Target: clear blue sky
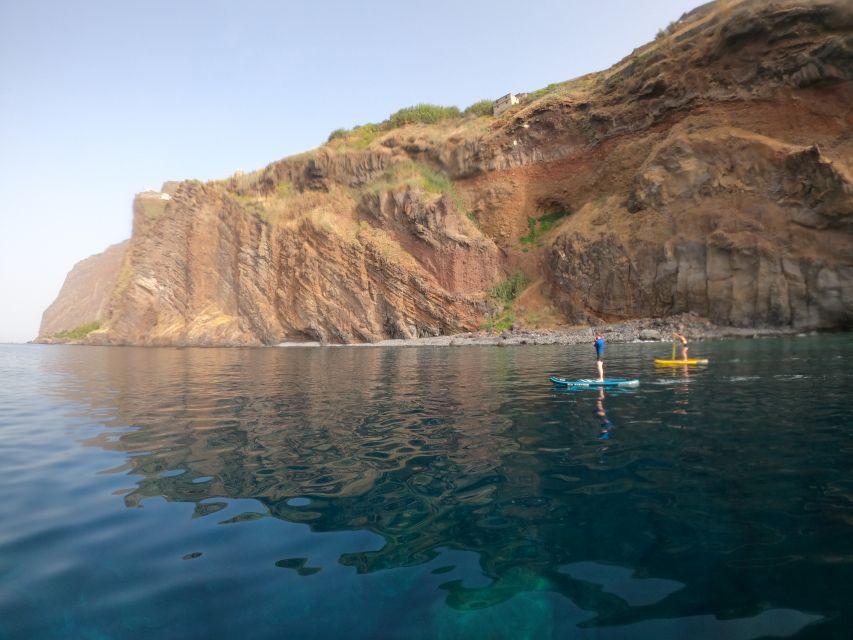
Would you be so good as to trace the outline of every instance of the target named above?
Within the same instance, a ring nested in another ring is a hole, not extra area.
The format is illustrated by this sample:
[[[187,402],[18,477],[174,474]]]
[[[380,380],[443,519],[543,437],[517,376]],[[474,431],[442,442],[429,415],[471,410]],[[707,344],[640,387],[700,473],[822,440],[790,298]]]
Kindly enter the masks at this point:
[[[37,333],[42,311],[52,302],[72,264],[130,236],[132,195],[174,179],[226,177],[238,169],[251,170],[323,143],[332,129],[382,120],[399,108],[422,102],[464,106],[513,91],[532,90],[610,66],[701,0],[494,1],[434,0],[428,3],[397,1],[149,0],[0,0],[0,342],[31,340]]]

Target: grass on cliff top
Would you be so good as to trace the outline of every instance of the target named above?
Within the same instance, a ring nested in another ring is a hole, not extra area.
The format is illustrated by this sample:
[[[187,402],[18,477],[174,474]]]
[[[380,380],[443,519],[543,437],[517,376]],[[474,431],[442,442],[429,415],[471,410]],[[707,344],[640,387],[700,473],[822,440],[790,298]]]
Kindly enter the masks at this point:
[[[462,115],[458,107],[454,106],[445,106],[422,103],[414,106],[403,108],[392,114],[389,118],[387,127],[391,129],[398,128],[410,124],[422,123],[423,124],[435,124],[442,121],[456,119]]]
[[[469,106],[463,111],[463,115],[472,115],[478,117],[488,117],[493,115],[494,103],[491,99],[485,99],[476,102]]]
[[[554,92],[561,87],[562,83],[551,83],[545,87],[531,92],[526,96],[526,102],[531,102],[547,95]]]
[[[335,142],[345,147],[361,149],[368,147],[383,134],[402,127],[415,124],[432,125],[443,123],[454,123],[473,122],[483,118],[493,118],[494,101],[490,99],[481,99],[462,110],[455,106],[447,106],[424,103],[400,109],[389,116],[387,120],[379,123],[369,123],[355,126],[351,129],[339,128],[332,131],[328,136],[327,143]],[[591,73],[568,81],[549,84],[545,87],[529,92],[513,110],[524,107],[541,98],[552,95],[559,95],[591,88],[599,81],[600,73]]]
[[[348,146],[358,149],[363,149],[369,147],[382,131],[381,126],[373,123],[367,123],[367,124],[356,126],[351,130],[345,129],[336,129],[329,135],[328,142],[340,139],[345,142]]]
[[[351,129],[341,128],[335,129],[329,134],[327,142],[340,141],[349,146],[356,148],[366,148],[381,134],[409,125],[418,124],[432,125],[444,122],[458,121],[467,118],[491,117],[493,108],[493,100],[485,99],[474,103],[462,111],[457,106],[446,106],[423,103],[400,109],[390,115],[388,119],[380,123],[368,123],[356,126]]]
[[[63,330],[52,335],[51,338],[61,340],[80,340],[86,337],[90,333],[99,329],[101,325],[99,321],[95,321],[67,330]]]

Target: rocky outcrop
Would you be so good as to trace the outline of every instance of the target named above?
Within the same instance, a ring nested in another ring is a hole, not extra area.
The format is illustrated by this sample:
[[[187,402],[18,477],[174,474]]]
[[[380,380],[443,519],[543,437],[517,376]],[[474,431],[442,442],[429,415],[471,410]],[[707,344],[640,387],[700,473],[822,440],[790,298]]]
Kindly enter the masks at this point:
[[[103,326],[85,339],[92,344],[271,344],[291,340],[357,342],[442,335],[475,329],[501,305],[489,291],[510,273],[521,269],[536,289],[514,321],[522,327],[543,316],[573,323],[692,314],[722,325],[745,328],[835,329],[853,326],[853,5],[842,0],[807,2],[782,0],[771,3],[737,2],[709,3],[682,17],[655,41],[638,49],[609,70],[569,81],[494,118],[471,118],[442,125],[370,130],[367,136],[337,139],[317,150],[221,181],[169,183],[162,193],[139,194],[134,204],[133,234],[123,259],[114,263],[114,278],[99,285],[111,291],[98,316]],[[83,309],[71,322],[75,326],[96,319]],[[69,308],[64,291],[56,304]]]
[[[688,14],[672,26],[671,33],[635,51],[606,72],[585,76],[523,108],[512,109],[502,118],[501,127],[475,144],[467,139],[443,146],[430,145],[425,139],[409,140],[407,145],[419,148],[421,155],[441,164],[455,177],[460,178],[556,160],[621,136],[640,135],[709,105],[748,104],[758,101],[792,100],[793,90],[849,82],[853,77],[853,5],[842,0],[811,2],[758,3],[745,1],[707,4]],[[406,144],[397,136],[394,144]]]
[[[457,213],[446,197],[430,198],[422,190],[411,189],[362,198],[358,203],[329,185],[320,197],[299,194],[280,203],[285,218],[273,219],[236,200],[218,185],[182,184],[154,222],[139,219],[140,206],[134,226],[147,231],[133,239],[126,268],[129,278],[114,294],[109,332],[93,336],[93,341],[115,344],[253,345],[295,340],[317,340],[325,342],[365,342],[387,337],[406,338],[453,333],[476,327],[488,307],[481,291],[498,277],[497,247]],[[339,209],[324,208],[329,197],[334,197]]]
[[[853,317],[853,185],[843,165],[824,156],[816,145],[801,147],[731,127],[707,129],[692,134],[676,127],[645,161],[624,203],[629,214],[645,213],[648,226],[668,229],[668,234],[629,230],[619,235],[567,233],[555,240],[548,265],[554,278],[554,295],[570,318],[620,318],[693,312],[719,323],[742,326],[846,327]]]
[[[853,267],[812,259],[780,255],[751,234],[727,234],[718,230],[702,241],[678,239],[662,245],[636,245],[629,248],[612,235],[593,242],[578,236],[562,236],[552,255],[557,301],[573,322],[639,317],[646,313],[661,317],[691,311],[720,324],[741,327],[760,326],[806,328],[848,327],[853,313]]]
[[[39,336],[47,338],[63,331],[69,331],[87,323],[102,322],[106,319],[109,308],[109,303],[128,245],[126,241],[111,246],[101,253],[78,262],[68,274],[56,299],[44,312],[39,330]]]

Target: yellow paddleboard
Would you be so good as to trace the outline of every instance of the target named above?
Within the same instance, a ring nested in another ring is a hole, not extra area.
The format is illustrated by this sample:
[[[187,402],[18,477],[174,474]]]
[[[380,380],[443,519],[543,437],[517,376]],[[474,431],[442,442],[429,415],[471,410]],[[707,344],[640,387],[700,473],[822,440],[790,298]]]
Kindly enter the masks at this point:
[[[670,365],[674,366],[683,365],[689,365],[708,364],[709,360],[707,359],[689,359],[685,360],[667,359],[655,359],[655,364],[665,366]]]

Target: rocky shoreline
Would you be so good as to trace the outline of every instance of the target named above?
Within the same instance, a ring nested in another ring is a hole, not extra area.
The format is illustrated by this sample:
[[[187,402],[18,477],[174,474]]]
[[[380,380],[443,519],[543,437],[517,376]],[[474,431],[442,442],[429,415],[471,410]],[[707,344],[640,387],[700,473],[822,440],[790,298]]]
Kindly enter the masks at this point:
[[[592,332],[598,330],[608,342],[618,343],[670,341],[673,332],[683,333],[690,341],[732,338],[753,338],[796,335],[803,334],[804,330],[791,327],[752,327],[746,328],[717,325],[706,319],[692,314],[684,315],[655,319],[634,319],[616,323],[603,323],[595,325],[577,326],[546,330],[511,329],[498,334],[486,332],[472,332],[446,336],[427,337],[412,339],[392,339],[369,343],[346,345],[327,345],[317,342],[287,342],[276,345],[280,347],[299,346],[401,346],[516,346],[521,345],[584,344],[592,341]]]

